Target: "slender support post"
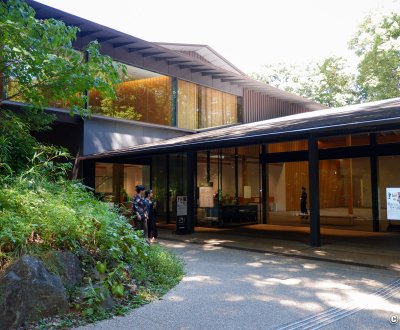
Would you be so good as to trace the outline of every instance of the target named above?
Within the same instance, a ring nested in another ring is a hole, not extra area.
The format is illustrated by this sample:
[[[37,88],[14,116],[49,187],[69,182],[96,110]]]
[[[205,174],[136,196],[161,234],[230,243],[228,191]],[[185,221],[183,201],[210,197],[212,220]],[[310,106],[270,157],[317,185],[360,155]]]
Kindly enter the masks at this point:
[[[377,156],[373,153],[370,158],[371,179],[372,205],[372,223],[374,232],[380,232],[379,223],[380,213],[379,190],[379,181],[378,172],[379,168]],[[376,142],[376,135],[371,133],[370,138],[370,145],[372,150],[375,150]]]
[[[195,173],[196,165],[196,152],[188,152],[187,155],[187,172],[186,170],[187,176],[187,212],[188,210],[187,219],[187,225],[188,233],[193,233],[195,226],[195,220],[196,198],[196,183],[195,179],[196,171]]]
[[[166,208],[166,223],[169,224],[170,222],[171,213],[170,206],[170,202],[171,198],[170,193],[170,158],[168,153],[166,156],[166,185],[167,189],[166,200],[167,207]]]
[[[320,229],[320,214],[319,191],[319,167],[318,142],[316,137],[312,135],[308,139],[309,180],[309,189],[310,211],[310,245],[314,247],[321,246]]]
[[[236,211],[237,211],[238,203],[239,189],[239,185],[238,168],[239,170],[238,161],[238,157],[239,157],[237,148],[235,148],[234,161],[234,173],[235,179],[234,177],[235,183],[235,192],[234,194]]]
[[[265,158],[266,157],[261,157],[262,160],[261,165],[262,179],[261,177],[262,183],[261,185],[262,189],[262,216],[261,223],[266,224],[268,219],[268,203],[269,189],[269,185],[267,171],[267,165],[265,162]],[[262,155],[264,156],[266,153],[267,147],[264,143],[262,146]]]

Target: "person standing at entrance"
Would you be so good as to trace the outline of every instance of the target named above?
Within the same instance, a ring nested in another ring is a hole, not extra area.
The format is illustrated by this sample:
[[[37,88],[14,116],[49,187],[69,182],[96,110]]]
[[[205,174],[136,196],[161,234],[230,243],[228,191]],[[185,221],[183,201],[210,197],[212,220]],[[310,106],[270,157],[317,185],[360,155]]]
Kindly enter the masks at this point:
[[[302,190],[300,200],[300,205],[301,215],[303,219],[306,216],[308,219],[307,201],[307,196],[306,189],[307,188],[303,187],[300,189]]]
[[[156,220],[156,212],[155,207],[156,209],[156,203],[153,199],[153,191],[150,189],[145,191],[145,201],[147,205],[148,211],[148,237],[150,240],[150,242],[154,242],[158,235],[157,233]]]
[[[137,216],[136,217],[136,228],[139,230],[143,230],[143,236],[147,241],[148,237],[148,214],[147,203],[146,203],[144,198],[145,188],[143,185],[137,185],[136,188],[136,193],[132,200],[132,214]]]

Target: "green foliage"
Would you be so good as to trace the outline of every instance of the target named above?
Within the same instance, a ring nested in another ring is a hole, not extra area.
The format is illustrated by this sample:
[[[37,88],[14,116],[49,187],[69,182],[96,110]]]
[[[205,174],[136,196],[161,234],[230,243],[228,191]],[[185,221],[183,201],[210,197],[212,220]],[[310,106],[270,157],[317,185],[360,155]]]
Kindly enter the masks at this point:
[[[354,37],[349,44],[351,49],[355,51],[360,60],[358,67],[359,75],[358,73],[357,81],[360,88],[360,101],[371,101],[378,100],[400,96],[400,14],[396,13],[391,14],[383,17],[370,15],[365,18]]]
[[[97,200],[81,183],[63,179],[61,174],[53,175],[43,175],[43,170],[35,166],[18,177],[0,177],[0,266],[25,253],[46,256],[49,250],[68,250],[80,256],[85,270],[87,284],[82,302],[73,304],[84,317],[90,319],[108,316],[104,311],[102,305],[104,292],[109,292],[124,305],[134,302],[135,306],[160,296],[179,282],[183,274],[182,263],[169,252],[157,246],[149,246],[142,236],[141,232],[134,230],[124,217],[119,214],[118,210],[110,210],[107,204]],[[95,286],[91,269],[96,269],[100,275]],[[136,282],[140,286],[133,293],[131,288]],[[52,166],[49,173],[55,174]]]
[[[7,175],[5,174],[19,173],[23,171],[34,155],[34,151],[38,144],[35,139],[30,135],[30,126],[19,117],[8,111],[0,111],[0,174]]]
[[[0,28],[2,39],[0,50],[0,79],[3,79],[3,74],[8,80],[8,92],[7,98],[26,102],[42,108],[54,102],[61,102],[69,105],[72,110],[85,114],[84,105],[88,97],[82,92],[93,88],[108,97],[115,97],[115,85],[120,82],[118,70],[126,72],[125,66],[115,64],[109,56],[101,55],[99,43],[95,42],[89,43],[80,53],[71,47],[79,31],[77,27],[68,26],[61,21],[54,19],[39,20],[35,18],[35,11],[21,0],[0,1]]]
[[[253,78],[271,85],[313,100],[330,107],[337,107],[362,102],[386,99],[400,96],[400,15],[395,13],[386,16],[370,15],[364,20],[356,34],[349,44],[359,58],[358,71],[354,72],[350,70],[346,59],[333,56],[327,58],[319,62],[311,62],[304,68],[283,63],[274,66],[268,65],[264,67],[264,72],[251,74]]]

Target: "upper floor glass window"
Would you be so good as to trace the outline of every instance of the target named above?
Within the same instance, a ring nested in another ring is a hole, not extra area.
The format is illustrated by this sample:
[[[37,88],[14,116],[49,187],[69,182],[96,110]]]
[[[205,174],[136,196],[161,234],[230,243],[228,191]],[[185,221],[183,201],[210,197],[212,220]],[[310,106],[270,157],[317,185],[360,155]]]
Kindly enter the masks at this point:
[[[210,88],[197,85],[186,81],[178,80],[177,117],[177,123],[178,127],[192,129],[212,127],[230,124],[238,123],[238,97],[234,95],[226,93]]]
[[[141,69],[131,66],[127,66],[127,75],[123,78],[123,82],[117,86],[116,92],[117,96],[115,100],[103,97],[95,90],[89,91],[89,105],[94,113],[114,117],[133,120],[138,120],[150,123],[171,126],[171,103],[172,85],[170,77]]]

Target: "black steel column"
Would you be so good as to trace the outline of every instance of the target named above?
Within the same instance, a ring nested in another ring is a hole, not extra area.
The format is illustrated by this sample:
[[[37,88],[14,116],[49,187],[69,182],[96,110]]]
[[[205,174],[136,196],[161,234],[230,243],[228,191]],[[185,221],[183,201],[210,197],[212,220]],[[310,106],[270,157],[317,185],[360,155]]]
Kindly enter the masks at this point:
[[[266,145],[264,144],[263,143],[262,148],[261,166],[262,176],[261,180],[262,194],[262,216],[261,223],[265,224],[267,223],[268,203],[269,189],[269,185],[267,171],[267,165],[265,161],[265,156],[267,149]]]
[[[167,205],[166,210],[166,223],[169,224],[170,222],[170,212],[171,214],[170,205],[170,163],[170,158],[168,153],[166,156],[166,201]]]
[[[206,169],[207,173],[206,171],[207,179],[207,184],[210,183],[210,177],[211,179],[210,175],[211,167],[210,163],[211,159],[211,154],[209,150],[207,152],[207,160]]]
[[[321,246],[320,231],[320,214],[319,191],[319,167],[318,142],[316,136],[310,135],[308,139],[308,150],[309,172],[309,179],[310,221],[310,245],[314,247]]]
[[[234,181],[235,179],[234,183],[235,195],[234,194],[235,202],[234,204],[237,208],[238,204],[239,187],[238,182],[238,150],[239,149],[235,148],[234,161],[234,177],[235,175]]]
[[[379,192],[378,161],[377,157],[374,152],[370,157],[371,182],[372,202],[372,223],[374,232],[379,232],[380,229],[379,226],[380,209]],[[370,134],[370,142],[371,150],[375,150],[376,144],[376,134]]]
[[[187,152],[187,219],[188,233],[193,233],[195,226],[195,211],[197,203],[196,202],[196,182],[195,178],[196,174],[195,170],[196,168],[196,152]]]

